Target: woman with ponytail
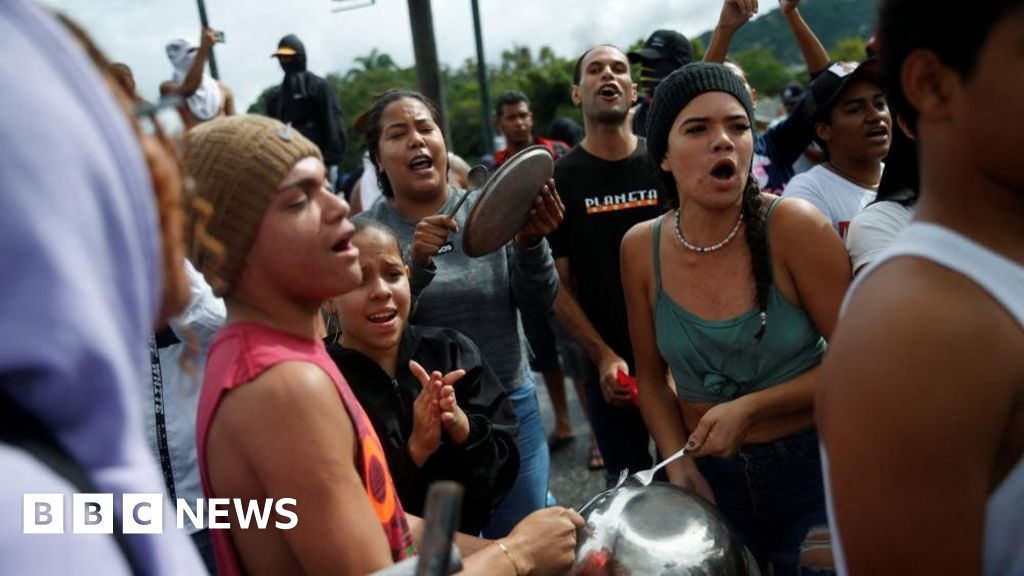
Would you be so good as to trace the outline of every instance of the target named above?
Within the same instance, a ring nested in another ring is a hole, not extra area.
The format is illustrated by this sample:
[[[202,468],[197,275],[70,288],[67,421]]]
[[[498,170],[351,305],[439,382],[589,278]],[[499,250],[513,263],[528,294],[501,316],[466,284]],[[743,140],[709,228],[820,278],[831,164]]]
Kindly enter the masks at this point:
[[[844,244],[829,223],[810,204],[763,194],[750,173],[754,142],[752,104],[743,83],[723,65],[696,62],[678,70],[665,79],[655,94],[649,118],[648,148],[675,210],[632,228],[622,242],[622,274],[637,368],[640,410],[662,456],[667,456],[686,446],[692,458],[682,458],[667,466],[669,481],[714,501],[763,568],[772,563],[776,575],[796,574],[800,544],[811,527],[825,523],[826,517],[817,436],[813,426],[813,399],[821,361],[851,275]]]

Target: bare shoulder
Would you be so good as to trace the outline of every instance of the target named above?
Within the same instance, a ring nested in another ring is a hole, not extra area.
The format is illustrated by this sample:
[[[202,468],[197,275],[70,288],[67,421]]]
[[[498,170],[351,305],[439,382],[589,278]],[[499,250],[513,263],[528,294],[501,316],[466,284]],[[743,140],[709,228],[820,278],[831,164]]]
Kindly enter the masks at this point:
[[[651,219],[633,225],[627,232],[623,238],[623,245],[629,243],[632,245],[645,241],[649,244],[652,240],[654,225],[657,219]]]
[[[1011,317],[985,291],[964,276],[936,264],[916,258],[898,258],[881,267],[865,279],[849,303],[831,343],[819,395],[820,416],[826,433],[834,419],[867,414],[876,421],[884,413],[899,414],[904,424],[923,419],[933,423],[928,428],[943,427],[964,437],[972,435],[954,424],[969,426],[979,434],[999,421],[1005,423],[1009,419],[1024,382],[1024,335]]]
[[[233,391],[225,397],[221,411],[226,408],[227,425],[239,432],[260,434],[272,429],[277,433],[322,427],[351,430],[349,418],[333,381],[321,368],[308,362],[288,361],[276,365],[262,373],[259,377]],[[273,414],[273,419],[252,416],[258,414]]]
[[[943,550],[943,568],[980,565],[985,505],[992,487],[997,484],[1012,441],[1011,423],[1020,411],[1019,387],[1024,380],[1024,364],[1020,352],[1024,337],[1019,327],[981,288],[959,274],[923,259],[904,257],[886,263],[868,275],[852,297],[832,339],[823,366],[816,404],[816,419],[828,456],[834,519],[843,534],[845,556],[851,572],[873,574],[916,558],[918,568],[936,550]],[[954,535],[947,527],[955,524],[961,528]]]
[[[658,240],[653,237],[656,219],[652,219],[635,224],[625,234],[621,243],[620,251],[622,267],[636,270],[643,269],[644,263],[649,262],[653,247],[653,243]]]
[[[330,376],[319,367],[309,362],[301,361],[287,361],[278,364],[265,371],[248,386],[255,394],[270,399],[304,404],[321,402],[328,397],[337,398],[338,392]]]
[[[782,241],[795,238],[807,239],[808,234],[819,235],[834,235],[838,240],[838,235],[827,218],[811,203],[803,199],[783,196],[777,203],[771,215],[769,229],[770,239],[773,243],[777,240]]]
[[[821,268],[825,264],[849,269],[849,259],[844,242],[830,222],[814,205],[803,199],[783,197],[775,206],[769,221],[767,235],[773,256],[785,264],[787,269],[794,271],[804,268],[812,270]]]

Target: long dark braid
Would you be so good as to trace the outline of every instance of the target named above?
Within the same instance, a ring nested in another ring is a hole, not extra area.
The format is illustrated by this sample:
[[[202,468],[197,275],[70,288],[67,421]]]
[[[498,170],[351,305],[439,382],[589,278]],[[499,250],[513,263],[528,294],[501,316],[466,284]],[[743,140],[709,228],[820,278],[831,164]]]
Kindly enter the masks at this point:
[[[766,210],[761,198],[761,191],[754,176],[750,173],[742,197],[742,216],[746,231],[746,237],[751,259],[751,270],[756,288],[756,300],[760,313],[761,325],[754,337],[758,343],[763,339],[767,325],[767,313],[769,293],[772,281],[771,262],[767,247]]]

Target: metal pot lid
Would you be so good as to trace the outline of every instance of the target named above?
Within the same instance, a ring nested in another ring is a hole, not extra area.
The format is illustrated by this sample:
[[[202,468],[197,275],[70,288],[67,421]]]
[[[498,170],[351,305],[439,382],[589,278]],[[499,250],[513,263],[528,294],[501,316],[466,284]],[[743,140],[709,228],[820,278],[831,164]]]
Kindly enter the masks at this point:
[[[553,158],[545,146],[536,145],[527,148],[514,155],[494,173],[480,193],[463,225],[463,252],[472,257],[484,256],[501,248],[511,240],[526,221],[535,198],[553,173]]]

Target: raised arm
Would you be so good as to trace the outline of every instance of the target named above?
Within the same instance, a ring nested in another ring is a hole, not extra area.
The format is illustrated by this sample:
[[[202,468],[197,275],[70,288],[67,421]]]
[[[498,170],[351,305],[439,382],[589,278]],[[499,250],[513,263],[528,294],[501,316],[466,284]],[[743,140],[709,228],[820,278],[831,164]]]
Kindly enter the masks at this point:
[[[779,0],[779,5],[783,16],[791,30],[807,66],[808,72],[813,76],[822,71],[827,67],[830,59],[827,51],[799,13],[798,6],[801,0]]]
[[[727,56],[732,39],[736,32],[751,19],[758,9],[758,0],[725,0],[710,42],[705,52],[704,61],[709,62],[724,62]]]
[[[510,264],[512,296],[519,308],[540,315],[548,315],[554,305],[558,289],[558,279],[550,249],[545,237],[555,231],[563,220],[565,208],[556,190],[554,179],[549,179],[542,188],[535,200],[526,222],[516,235],[511,250]]]
[[[202,31],[199,48],[191,66],[181,84],[176,84],[172,82],[166,82],[160,86],[162,94],[173,93],[185,98],[193,95],[200,86],[206,63],[216,41],[216,36],[213,30],[207,28]]]
[[[437,270],[433,258],[447,241],[449,232],[457,230],[458,226],[454,219],[444,214],[439,214],[425,217],[417,223],[410,248],[411,264],[410,284],[412,299],[412,311],[415,311],[422,293],[435,277]]]

